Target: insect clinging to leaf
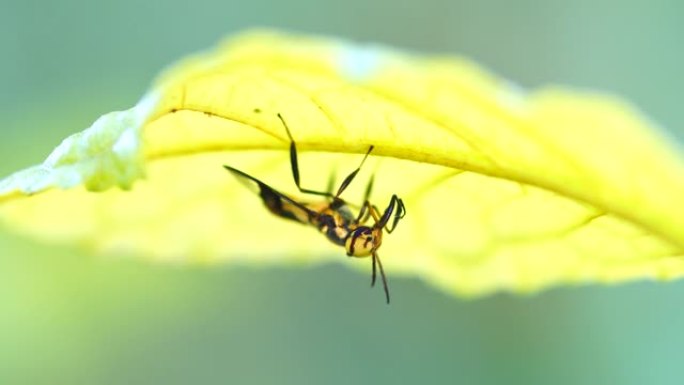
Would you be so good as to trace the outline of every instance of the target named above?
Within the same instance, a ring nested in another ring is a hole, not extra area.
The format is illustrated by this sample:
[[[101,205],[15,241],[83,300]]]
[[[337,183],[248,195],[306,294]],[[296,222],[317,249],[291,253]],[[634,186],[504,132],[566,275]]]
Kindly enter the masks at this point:
[[[307,202],[296,200],[276,190],[260,180],[230,166],[224,165],[227,170],[240,177],[248,179],[258,185],[261,199],[270,212],[280,217],[316,227],[322,233],[333,243],[345,248],[347,256],[361,258],[370,256],[372,260],[372,270],[371,287],[376,283],[376,266],[379,268],[387,303],[391,302],[387,281],[382,264],[377,252],[382,243],[383,230],[392,233],[395,229],[400,219],[404,218],[406,211],[403,201],[394,193],[383,213],[374,205],[369,200],[373,185],[373,177],[369,182],[365,191],[363,203],[360,207],[357,216],[353,214],[348,203],[340,197],[356,176],[374,148],[371,144],[358,167],[344,179],[334,195],[331,191],[316,191],[301,187],[296,144],[287,124],[279,112],[277,115],[284,127],[290,141],[290,161],[294,182],[301,193],[323,197],[324,200],[316,202]],[[367,224],[372,219],[373,225]]]

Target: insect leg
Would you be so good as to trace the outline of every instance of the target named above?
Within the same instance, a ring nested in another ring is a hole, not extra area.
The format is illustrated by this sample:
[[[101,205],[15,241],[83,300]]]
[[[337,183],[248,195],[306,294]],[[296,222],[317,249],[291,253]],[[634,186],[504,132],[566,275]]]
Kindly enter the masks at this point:
[[[367,185],[364,195],[364,202],[367,201],[369,201],[370,195],[372,191],[374,184],[374,175],[372,175]]]
[[[376,224],[376,227],[385,227],[388,233],[393,232],[397,225],[398,221],[404,217],[406,213],[406,210],[403,201],[394,194],[388,206],[380,219]],[[394,217],[393,222],[391,227],[388,227],[387,224],[392,216],[394,211]],[[396,207],[396,213],[395,210],[395,205]]]
[[[346,177],[338,189],[337,193],[335,194],[335,198],[339,197],[343,191],[347,188],[354,178],[358,173],[371,152],[375,147],[371,145],[367,151],[364,157],[358,167],[351,173]]]
[[[391,228],[387,228],[385,229],[389,232],[387,233],[392,233],[396,227],[399,221],[399,220],[404,218],[406,214],[406,211],[405,206],[403,202],[404,201],[399,198],[397,198],[398,206],[398,208],[393,220],[393,222]]]
[[[336,173],[334,169],[333,170],[330,174],[328,181],[328,183],[326,189],[327,195],[328,193],[331,197],[333,195],[332,193],[333,191],[336,178]]]
[[[374,181],[374,176],[372,176],[366,188],[364,195],[364,200],[358,215],[356,219],[356,223],[364,224],[369,218],[373,214],[371,209],[373,206],[369,200],[370,193],[371,193]],[[379,216],[380,215],[376,216],[376,221],[378,220]]]
[[[374,260],[377,261],[377,262],[380,272],[386,297],[387,304],[391,303],[390,302],[390,296],[387,281],[381,261],[379,257],[375,251],[373,255]]]
[[[280,113],[276,114],[283,124],[286,130],[288,136],[290,140],[290,160],[293,177],[295,183],[300,192],[314,195],[325,196],[331,198],[335,196],[330,192],[324,192],[307,189],[301,187],[300,182],[300,178],[297,153],[296,144],[284,119]]]
[[[372,209],[372,204],[367,200],[366,200],[363,205],[362,205],[358,215],[355,222],[358,224],[362,224],[366,222],[370,217],[373,214]]]

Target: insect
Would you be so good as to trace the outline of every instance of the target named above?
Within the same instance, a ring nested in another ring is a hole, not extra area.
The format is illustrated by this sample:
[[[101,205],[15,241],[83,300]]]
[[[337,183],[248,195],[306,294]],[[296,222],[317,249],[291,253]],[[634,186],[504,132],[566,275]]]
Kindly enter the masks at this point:
[[[356,216],[350,209],[351,205],[339,197],[355,178],[375,146],[370,146],[358,167],[347,176],[340,185],[335,194],[332,193],[332,178],[327,191],[316,191],[301,187],[296,144],[282,115],[278,113],[278,117],[284,126],[290,142],[290,161],[294,182],[301,193],[323,197],[324,200],[317,202],[307,202],[299,201],[278,191],[256,178],[232,167],[224,165],[227,170],[240,177],[248,179],[258,185],[260,197],[270,212],[280,217],[315,227],[333,243],[345,248],[348,257],[372,257],[372,267],[371,288],[376,284],[376,266],[379,268],[387,303],[391,302],[386,278],[382,264],[377,252],[382,243],[383,230],[392,234],[400,219],[404,218],[406,211],[403,201],[394,193],[386,209],[382,212],[368,200],[372,190],[374,178],[370,180],[365,191],[364,200]],[[374,220],[372,225],[366,225],[370,219]]]

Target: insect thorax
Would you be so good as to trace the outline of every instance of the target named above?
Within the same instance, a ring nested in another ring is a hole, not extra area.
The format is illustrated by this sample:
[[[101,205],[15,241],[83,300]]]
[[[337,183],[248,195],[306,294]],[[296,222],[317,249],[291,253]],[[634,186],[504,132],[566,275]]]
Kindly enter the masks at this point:
[[[355,218],[347,206],[345,205],[333,209],[328,206],[319,212],[319,214],[312,222],[330,241],[338,245],[343,246],[348,235],[356,226]]]

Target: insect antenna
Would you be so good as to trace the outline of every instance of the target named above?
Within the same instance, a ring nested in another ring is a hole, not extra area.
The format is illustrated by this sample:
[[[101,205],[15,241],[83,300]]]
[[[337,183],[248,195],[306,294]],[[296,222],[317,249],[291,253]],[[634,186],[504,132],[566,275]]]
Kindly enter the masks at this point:
[[[388,304],[390,303],[390,296],[387,281],[381,261],[379,257],[376,252],[373,252],[372,256],[374,263],[373,262],[373,267],[375,267],[375,263],[376,261],[380,271],[380,274],[382,279],[384,291],[385,291],[387,305]],[[373,282],[374,284],[375,276],[375,269],[373,269]]]
[[[376,279],[376,255],[377,254],[373,253],[372,258],[372,270],[371,287],[374,287]]]

